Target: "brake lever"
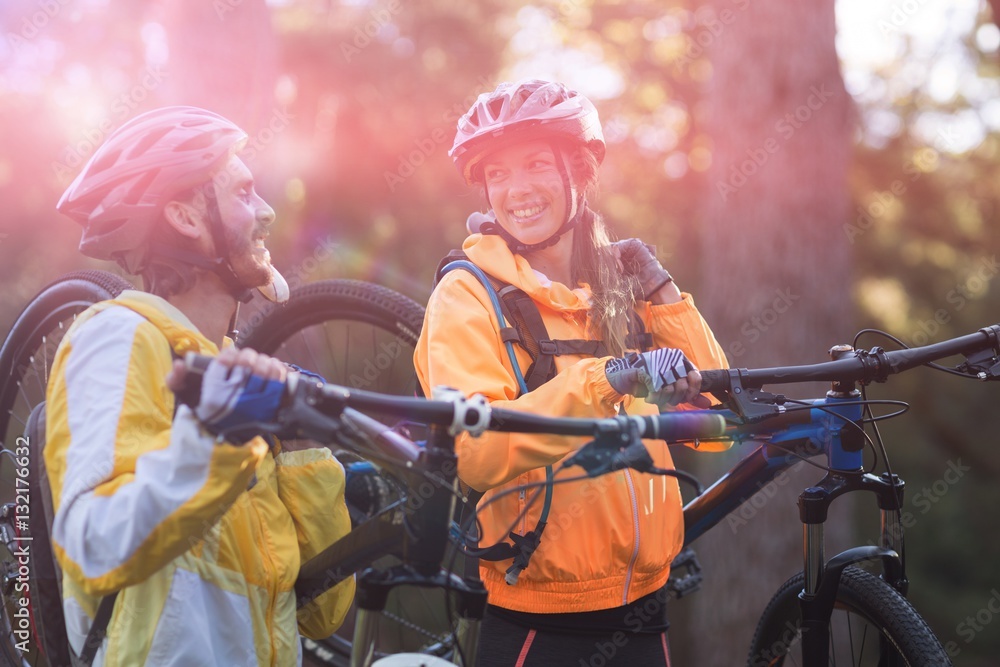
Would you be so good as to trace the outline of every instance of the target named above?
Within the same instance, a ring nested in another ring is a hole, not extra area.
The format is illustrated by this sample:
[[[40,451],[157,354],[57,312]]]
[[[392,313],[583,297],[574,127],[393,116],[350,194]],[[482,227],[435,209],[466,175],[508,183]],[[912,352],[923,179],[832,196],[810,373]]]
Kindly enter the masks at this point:
[[[990,351],[985,351],[970,356],[967,360],[956,368],[961,372],[973,375],[981,381],[992,381],[1000,379],[1000,358],[991,354]]]
[[[975,376],[982,381],[988,381],[1000,379],[1000,325],[994,325],[979,330],[988,336],[991,343],[991,347],[967,356],[967,361],[957,366],[958,370]]]
[[[355,440],[361,438],[360,433],[338,416],[331,416],[327,411],[321,411],[315,407],[323,397],[323,384],[313,381],[294,373],[290,373],[286,382],[286,397],[279,408],[275,422],[278,427],[274,434],[281,439],[308,439],[326,443],[347,438]]]
[[[728,391],[712,394],[718,399],[724,403],[746,423],[751,423],[763,420],[784,412],[783,406],[787,399],[784,395],[771,393],[755,387],[744,388],[742,382],[739,369],[729,369],[729,387]]]
[[[654,467],[654,463],[639,434],[637,422],[623,418],[615,420],[622,428],[603,430],[591,441],[582,447],[565,462],[564,467],[578,465],[584,469],[591,478],[625,468],[631,468],[641,472],[648,472]]]

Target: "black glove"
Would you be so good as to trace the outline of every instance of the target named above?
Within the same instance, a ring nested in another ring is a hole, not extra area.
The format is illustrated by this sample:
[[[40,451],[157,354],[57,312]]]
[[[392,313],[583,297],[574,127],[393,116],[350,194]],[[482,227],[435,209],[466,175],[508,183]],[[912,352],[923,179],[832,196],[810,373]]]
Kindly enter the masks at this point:
[[[630,238],[616,242],[612,244],[616,249],[626,275],[636,277],[643,292],[643,297],[647,300],[660,289],[673,280],[669,273],[655,257],[655,247],[644,243],[640,239]]]

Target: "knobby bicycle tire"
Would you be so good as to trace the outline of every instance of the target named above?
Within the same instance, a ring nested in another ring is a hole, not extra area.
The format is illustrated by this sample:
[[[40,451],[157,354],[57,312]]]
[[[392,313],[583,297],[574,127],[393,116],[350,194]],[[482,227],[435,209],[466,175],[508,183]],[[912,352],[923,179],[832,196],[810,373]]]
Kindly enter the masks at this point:
[[[0,433],[7,444],[11,428],[23,429],[32,404],[22,415],[17,409],[18,398],[27,402],[40,387],[43,397],[52,358],[63,335],[78,314],[94,303],[115,297],[123,290],[133,288],[128,282],[112,273],[94,270],[70,273],[47,286],[28,304],[15,321],[0,350],[0,376],[3,380],[0,386]],[[34,383],[29,388],[23,385],[29,382]]]
[[[914,667],[951,667],[951,660],[927,624],[905,598],[884,580],[856,567],[847,567],[842,574],[831,621],[830,665],[904,665]],[[803,665],[801,654],[801,616],[798,595],[803,588],[804,576],[799,573],[784,583],[768,604],[757,626],[748,660],[748,667],[776,667],[784,665]]]
[[[47,286],[29,303],[16,319],[0,350],[0,431],[5,452],[12,451],[17,438],[23,435],[31,410],[44,399],[55,352],[60,342],[77,315],[94,303],[113,298],[132,285],[112,273],[94,270],[70,273]],[[44,620],[31,613],[32,641],[28,642],[29,651],[23,654],[18,649],[11,615],[18,603],[14,596],[15,579],[5,576],[0,591],[0,656],[9,665],[48,665],[37,644],[43,632],[59,630],[40,627]],[[6,505],[14,501],[12,456],[0,457],[0,503]],[[0,541],[0,564],[4,573],[17,572],[17,561],[6,545]],[[46,553],[40,550],[37,557],[41,559]],[[36,505],[33,511],[40,512],[42,508]],[[29,595],[29,610],[34,611]],[[34,571],[30,581],[36,581]],[[41,453],[32,451],[32,457]]]
[[[295,288],[285,306],[273,306],[252,322],[240,344],[322,374],[326,380],[343,386],[390,394],[413,395],[418,389],[412,362],[412,354],[423,322],[424,308],[409,298],[382,286],[359,281],[335,279],[315,282]],[[415,650],[445,656],[449,654],[442,592],[413,589],[394,593],[380,623],[381,649],[390,652]],[[303,644],[307,662],[340,667],[349,665],[353,619],[353,610],[337,635],[318,642],[306,639]],[[379,509],[376,505],[360,510],[350,497],[351,485],[374,481],[371,477],[362,477],[348,483],[348,504],[353,518],[362,515],[367,518]],[[375,418],[392,425],[393,415],[371,414]]]

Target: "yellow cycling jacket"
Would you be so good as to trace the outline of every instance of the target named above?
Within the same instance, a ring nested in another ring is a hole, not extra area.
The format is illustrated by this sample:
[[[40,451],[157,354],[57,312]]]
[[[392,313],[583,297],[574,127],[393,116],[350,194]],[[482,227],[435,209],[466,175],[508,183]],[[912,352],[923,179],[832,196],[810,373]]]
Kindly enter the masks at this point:
[[[481,562],[481,573],[492,604],[518,611],[545,613],[594,611],[625,605],[664,586],[671,562],[682,546],[683,522],[678,484],[674,478],[648,475],[626,470],[579,482],[555,485],[547,527],[537,551],[515,585],[506,585],[503,576],[511,561]],[[446,274],[432,294],[414,357],[417,374],[425,393],[440,385],[456,387],[468,395],[480,393],[495,407],[554,417],[610,417],[622,400],[629,414],[656,414],[657,407],[617,393],[606,380],[604,366],[609,357],[556,356],[556,377],[521,397],[488,295],[475,276],[461,269]],[[477,439],[464,434],[457,444],[460,479],[479,491],[489,490],[481,501],[482,547],[504,540],[511,530],[522,535],[536,526],[542,507],[540,498],[517,524],[512,526],[536,490],[509,494],[492,503],[492,498],[511,487],[545,481],[544,466],[557,464],[586,441],[582,438],[487,432]],[[523,290],[535,301],[551,339],[585,339],[590,294],[587,288],[570,289],[533,271],[523,256],[513,255],[500,237],[475,234],[466,239],[463,249],[471,261],[490,274]],[[726,368],[725,355],[687,293],[680,303],[663,305],[639,304],[638,309],[657,347],[680,348],[698,368]],[[673,467],[667,445],[661,441],[645,441],[657,467]],[[531,364],[528,353],[514,345],[522,372]],[[560,478],[581,474],[579,467],[562,472]]]
[[[132,291],[88,309],[68,332],[57,353],[47,394],[47,443],[44,454],[56,510],[52,533],[54,550],[63,570],[64,609],[70,643],[79,654],[101,597],[119,590],[106,638],[96,658],[95,665],[292,665],[302,663],[298,631],[315,639],[331,635],[341,623],[353,598],[354,580],[345,581],[297,612],[293,587],[301,563],[346,533],[351,528],[344,500],[344,470],[326,448],[273,453],[261,437],[241,446],[218,442],[199,426],[190,409],[181,405],[174,415],[174,396],[163,381],[172,364],[172,352],[194,351],[214,355],[219,350],[178,310],[159,297]]]

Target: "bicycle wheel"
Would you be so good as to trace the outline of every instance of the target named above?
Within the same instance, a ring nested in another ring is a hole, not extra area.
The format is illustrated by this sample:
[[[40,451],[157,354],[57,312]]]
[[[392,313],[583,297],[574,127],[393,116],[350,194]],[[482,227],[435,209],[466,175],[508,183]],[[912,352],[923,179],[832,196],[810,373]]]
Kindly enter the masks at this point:
[[[412,396],[418,390],[411,357],[423,322],[424,309],[411,299],[379,285],[351,280],[324,280],[294,289],[287,304],[266,311],[241,344],[319,373],[332,383],[381,393]],[[449,625],[446,618],[444,592],[413,589],[394,591],[379,623],[379,654],[415,651],[446,657],[450,652]],[[375,473],[358,475],[348,483],[348,505],[353,518],[368,518],[388,501],[398,499],[397,490],[387,486],[374,468]],[[303,640],[305,654],[313,663],[342,666],[349,664],[354,615],[353,610],[337,634],[319,642]],[[352,488],[368,489],[368,495],[360,499],[352,497]],[[391,424],[395,421],[391,415],[371,414],[376,419]],[[398,562],[389,557],[374,564],[381,567]],[[345,463],[358,457],[338,452],[338,456]],[[379,502],[371,502],[375,495],[383,496]]]
[[[132,285],[113,274],[101,271],[85,271],[68,274],[45,288],[33,299],[17,318],[0,351],[0,435],[3,439],[0,460],[0,533],[5,538],[0,541],[0,594],[0,655],[11,665],[47,665],[48,661],[39,649],[37,640],[45,629],[34,612],[30,586],[27,597],[31,635],[27,643],[15,636],[15,612],[22,608],[19,602],[24,591],[16,592],[19,560],[13,553],[16,544],[11,538],[18,534],[13,524],[16,491],[13,449],[18,438],[23,434],[32,409],[43,401],[55,352],[66,331],[79,314],[93,303],[112,298]],[[18,644],[28,651],[19,650]]]
[[[843,571],[830,624],[830,665],[850,665],[944,667],[953,664],[929,627],[907,600],[885,581],[857,567],[848,567]],[[800,572],[782,586],[768,604],[757,626],[748,660],[749,667],[804,665],[801,653],[801,615],[798,596],[804,585],[804,576]]]

